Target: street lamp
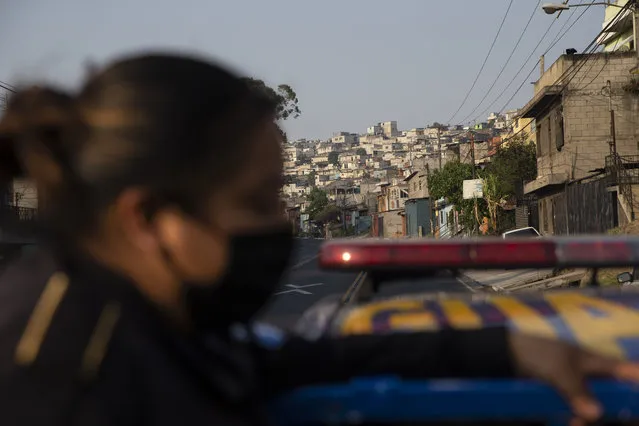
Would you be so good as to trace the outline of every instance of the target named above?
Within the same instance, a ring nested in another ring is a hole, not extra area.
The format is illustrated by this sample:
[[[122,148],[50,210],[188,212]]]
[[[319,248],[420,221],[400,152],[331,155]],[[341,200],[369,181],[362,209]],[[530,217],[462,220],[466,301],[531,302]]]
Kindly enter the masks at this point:
[[[543,11],[548,14],[553,14],[559,11],[567,10],[574,7],[588,7],[597,5],[610,6],[621,8],[623,8],[626,6],[621,6],[613,3],[607,2],[599,2],[597,3],[578,4],[572,5],[562,4],[546,3],[542,5]]]
[[[570,7],[566,5],[562,4],[558,4],[546,3],[542,5],[542,7],[543,11],[547,14],[553,14],[559,11],[568,10]]]

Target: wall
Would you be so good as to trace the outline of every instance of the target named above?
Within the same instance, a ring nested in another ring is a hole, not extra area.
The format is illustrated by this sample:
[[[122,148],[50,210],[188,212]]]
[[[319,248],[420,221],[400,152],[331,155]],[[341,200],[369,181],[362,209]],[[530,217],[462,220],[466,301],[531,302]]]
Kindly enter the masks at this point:
[[[428,181],[426,171],[419,172],[409,180],[407,181],[408,187],[408,196],[410,199],[417,198],[425,198],[429,197],[428,188]]]
[[[637,155],[639,136],[639,97],[623,90],[632,78],[629,70],[637,64],[634,51],[629,53],[594,54],[588,61],[575,75],[564,92],[561,107],[547,113],[537,118],[537,141],[539,148],[538,155],[538,175],[556,174],[575,179],[591,174],[591,170],[605,167],[605,157],[609,155],[610,123],[609,100],[607,94],[601,92],[608,79],[612,83],[612,103],[615,115],[617,150],[620,155]],[[554,112],[563,114],[563,133],[564,145],[560,150],[556,146],[554,133],[549,135],[546,123],[551,119]],[[571,64],[573,59],[564,55],[557,62]],[[549,79],[544,75],[544,81]],[[557,66],[558,70],[564,66]],[[554,64],[551,70],[556,69]]]
[[[406,235],[412,237],[419,237],[419,227],[422,227],[423,237],[431,234],[430,224],[431,226],[431,211],[430,200],[427,198],[422,198],[420,199],[412,199],[407,201],[405,205],[406,221]]]
[[[11,190],[11,198],[10,203],[18,207],[38,209],[38,197],[37,190],[34,183],[27,179],[14,179]]]
[[[489,147],[487,142],[474,142],[475,158],[476,163],[483,158],[487,156],[489,151]],[[462,163],[471,164],[472,162],[471,143],[465,143],[459,145],[460,151],[460,160]]]
[[[604,20],[602,28],[606,27],[613,19],[617,19],[617,22],[614,26],[619,28],[614,32],[606,33],[600,37],[600,41],[605,44],[604,49],[606,51],[613,51],[621,49],[630,49],[633,41],[633,34],[632,15],[631,11],[625,11],[617,18],[620,11],[619,7],[609,6],[606,7]],[[613,3],[619,6],[623,6],[627,4],[629,0],[618,0]]]
[[[380,213],[380,216],[383,217],[383,238],[398,238],[404,236],[405,232],[403,221],[403,216],[396,211]]]

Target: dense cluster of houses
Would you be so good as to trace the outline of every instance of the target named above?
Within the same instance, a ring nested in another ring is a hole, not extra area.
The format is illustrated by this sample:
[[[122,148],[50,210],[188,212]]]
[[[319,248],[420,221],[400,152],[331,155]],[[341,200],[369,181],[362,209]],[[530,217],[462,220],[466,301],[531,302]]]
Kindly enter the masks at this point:
[[[308,205],[308,195],[314,186],[325,190],[331,201],[342,213],[341,222],[356,232],[385,237],[414,237],[431,235],[446,238],[466,231],[459,226],[459,218],[448,199],[430,199],[428,190],[427,174],[453,159],[474,164],[479,168],[490,162],[498,147],[518,135],[535,144],[537,157],[537,177],[529,182],[522,182],[515,204],[507,207],[516,210],[514,226],[535,226],[543,235],[599,233],[634,220],[639,210],[639,60],[633,34],[633,14],[629,12],[618,16],[618,9],[608,7],[605,26],[613,19],[615,24],[599,38],[600,52],[581,54],[570,48],[547,69],[542,56],[533,95],[529,102],[517,110],[492,114],[483,122],[468,126],[449,126],[433,125],[401,131],[394,120],[370,126],[364,134],[341,132],[324,141],[299,140],[285,146],[287,184],[282,190],[288,214],[297,232],[308,232],[313,223],[305,212]]]

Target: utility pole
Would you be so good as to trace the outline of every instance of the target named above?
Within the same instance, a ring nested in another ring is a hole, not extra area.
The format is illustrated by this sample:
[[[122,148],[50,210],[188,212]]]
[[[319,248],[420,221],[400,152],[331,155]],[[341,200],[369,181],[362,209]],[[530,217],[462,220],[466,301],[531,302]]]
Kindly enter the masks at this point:
[[[471,130],[470,133],[471,156],[472,166],[472,178],[476,180],[475,159],[475,152],[474,135]],[[479,235],[478,211],[478,206],[477,197],[473,195],[474,205],[474,231],[475,235]]]
[[[429,221],[429,233],[430,235],[434,235],[433,219],[433,200],[430,194],[430,191],[428,191]],[[428,163],[426,163],[427,186],[428,189],[428,185],[430,178],[430,168]]]
[[[632,187],[625,182],[625,170],[622,161],[617,152],[616,139],[615,114],[613,106],[611,81],[608,79],[607,84],[604,88],[607,92],[609,101],[610,123],[610,141],[609,143],[611,159],[612,159],[613,177],[615,179],[619,189],[619,193],[624,197],[630,208],[630,212],[631,220],[635,220],[635,214]]]
[[[638,44],[639,40],[639,0],[634,0],[634,4],[632,5],[633,19],[633,34],[634,46],[635,52],[637,56],[637,65],[631,72],[635,74],[639,74],[639,48]]]
[[[438,126],[437,129],[438,157],[439,155],[438,166],[439,170],[443,169],[442,168],[442,162],[441,143],[441,126]]]
[[[612,96],[611,81],[608,79],[606,89],[607,87],[609,101],[610,123],[610,131],[611,135],[610,146],[610,153],[616,162],[616,135],[615,122],[615,118],[612,100]]]

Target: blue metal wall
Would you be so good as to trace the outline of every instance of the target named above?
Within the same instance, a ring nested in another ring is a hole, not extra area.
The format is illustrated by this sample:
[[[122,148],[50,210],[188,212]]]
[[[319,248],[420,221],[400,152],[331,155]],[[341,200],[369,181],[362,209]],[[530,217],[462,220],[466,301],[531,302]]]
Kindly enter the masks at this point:
[[[423,227],[423,236],[429,235],[431,231],[430,226],[430,217],[431,211],[430,200],[427,198],[422,198],[418,199],[413,199],[407,200],[405,204],[406,224],[406,235],[410,237],[419,237],[419,226]]]

